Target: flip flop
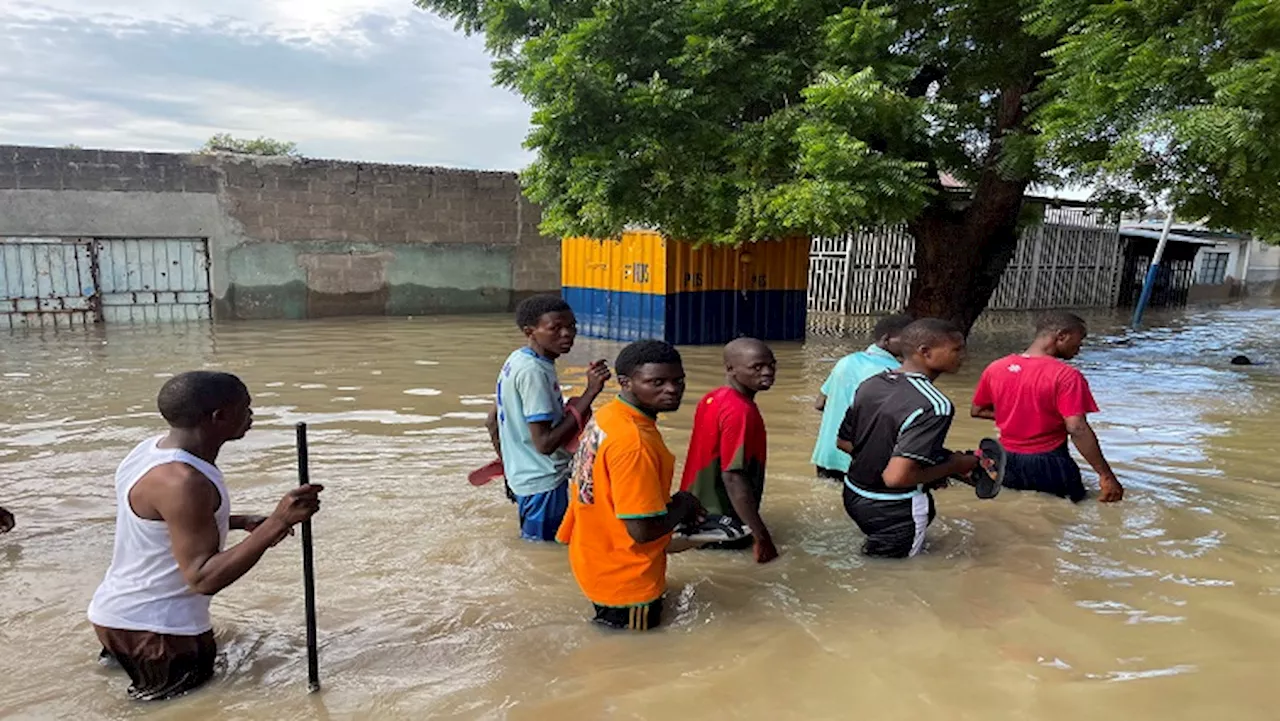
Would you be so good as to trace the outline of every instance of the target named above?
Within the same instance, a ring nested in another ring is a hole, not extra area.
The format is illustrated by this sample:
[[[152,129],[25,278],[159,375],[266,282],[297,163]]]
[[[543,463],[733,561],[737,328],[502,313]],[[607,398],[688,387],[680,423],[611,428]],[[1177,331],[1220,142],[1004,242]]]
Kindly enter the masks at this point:
[[[976,496],[981,499],[991,499],[996,497],[1001,490],[1006,468],[1007,456],[1002,446],[994,439],[987,438],[981,440],[975,453],[980,460],[979,468],[975,469],[972,475],[974,482]]]
[[[489,463],[471,472],[468,476],[468,481],[474,486],[482,486],[496,479],[504,477],[504,471],[501,460],[495,459]]]
[[[482,486],[496,479],[504,477],[504,470],[500,460],[495,459],[489,463],[471,472],[468,476],[468,480],[472,486]],[[573,454],[578,448],[580,435],[585,427],[585,421],[590,418],[591,412],[586,413],[585,418],[572,407],[566,404],[566,412],[574,418],[578,426],[575,434],[564,446],[565,450]]]
[[[727,515],[709,515],[704,522],[694,527],[677,527],[673,533],[683,539],[696,543],[715,543],[732,542],[751,535],[750,529]]]

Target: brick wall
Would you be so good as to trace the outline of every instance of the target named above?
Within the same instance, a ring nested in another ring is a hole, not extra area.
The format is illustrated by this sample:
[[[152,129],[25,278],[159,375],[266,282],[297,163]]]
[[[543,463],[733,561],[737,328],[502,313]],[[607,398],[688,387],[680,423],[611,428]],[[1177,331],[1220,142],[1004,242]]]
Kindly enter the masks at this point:
[[[243,224],[248,236],[258,241],[341,240],[382,243],[445,242],[514,245],[521,239],[537,240],[538,210],[521,196],[515,173],[478,171],[323,160],[260,158],[226,155],[197,155],[0,146],[0,189],[25,190],[125,191],[225,193],[229,212]]]
[[[191,162],[195,156],[121,151],[66,149],[0,145],[0,190],[140,191],[212,193],[218,191],[218,174],[210,163]]]
[[[310,159],[268,158],[224,154],[208,155],[0,146],[0,191],[29,196],[56,191],[55,198],[83,192],[127,194],[134,201],[152,194],[199,194],[215,197],[222,213],[233,221],[234,232],[210,241],[212,263],[232,266],[231,257],[257,244],[287,244],[308,261],[299,265],[323,278],[314,265],[342,252],[389,258],[382,267],[395,267],[397,255],[380,250],[409,246],[431,246],[435,250],[401,251],[400,259],[456,248],[472,259],[478,249],[507,258],[506,288],[480,287],[492,299],[499,290],[508,292],[512,303],[522,295],[559,289],[559,243],[538,233],[539,209],[522,196],[517,176],[512,173]],[[223,285],[241,284],[232,269]],[[492,279],[492,267],[477,274]],[[325,288],[333,285],[331,276],[323,275]],[[123,207],[126,195],[106,195],[119,199]]]

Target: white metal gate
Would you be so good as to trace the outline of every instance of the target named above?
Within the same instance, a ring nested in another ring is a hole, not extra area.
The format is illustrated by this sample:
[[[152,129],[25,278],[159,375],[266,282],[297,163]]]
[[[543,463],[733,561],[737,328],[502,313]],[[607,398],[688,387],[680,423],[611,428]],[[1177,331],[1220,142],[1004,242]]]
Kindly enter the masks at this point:
[[[203,239],[97,239],[95,243],[101,298],[102,320],[106,322],[163,322],[208,319],[210,315],[210,299],[207,245]]]
[[[98,316],[92,241],[77,239],[64,240],[56,238],[0,238],[0,328],[31,326],[73,327],[92,324]]]
[[[0,327],[77,327],[98,322],[165,322],[210,318],[207,245],[205,239],[22,238],[0,238]]]
[[[1099,210],[1079,208],[1047,208],[1043,223],[1030,228],[1021,236],[1015,253],[990,301],[989,308],[1006,310],[1025,310],[1051,308],[1114,307],[1118,300],[1122,245],[1117,224],[1109,223]]]
[[[1044,222],[1027,229],[1020,237],[1016,250],[988,306],[995,310],[1025,310],[1043,308],[1113,307],[1117,302],[1122,245],[1116,224],[1107,222],[1097,210],[1076,208],[1046,208]],[[812,239],[808,275],[808,307],[810,311],[862,316],[905,309],[914,275],[914,240],[903,226],[890,226],[856,231],[834,238]]]
[[[914,241],[903,225],[858,230],[835,238],[814,238],[811,243],[808,290],[808,309],[812,311],[859,315],[901,310],[907,303],[910,287],[915,275],[914,260]]]

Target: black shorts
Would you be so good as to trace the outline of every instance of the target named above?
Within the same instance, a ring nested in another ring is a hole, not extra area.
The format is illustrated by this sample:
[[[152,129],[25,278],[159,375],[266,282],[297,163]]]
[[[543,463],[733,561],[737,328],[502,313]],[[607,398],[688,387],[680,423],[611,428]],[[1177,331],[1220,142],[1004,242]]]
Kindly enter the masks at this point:
[[[815,468],[817,477],[842,483],[846,480],[846,473],[842,471],[816,466]]]
[[[1015,490],[1038,491],[1079,502],[1087,496],[1080,470],[1065,444],[1054,451],[1036,454],[1025,454],[1006,452],[1007,459],[1003,487]]]
[[[880,500],[864,498],[845,485],[843,496],[845,511],[867,537],[861,551],[867,556],[885,558],[906,558],[918,554],[923,547],[925,531],[937,515],[932,496],[927,492],[898,500]]]
[[[149,701],[164,700],[180,696],[197,688],[211,679],[214,673],[216,654],[216,645],[212,631],[194,636],[165,635],[149,632],[112,629],[94,625],[95,631],[106,655],[120,665],[130,677],[132,684],[127,692],[131,699]]]
[[[660,598],[647,604],[627,607],[613,607],[594,604],[595,612],[594,622],[613,629],[640,631],[652,630],[661,624],[663,600]]]

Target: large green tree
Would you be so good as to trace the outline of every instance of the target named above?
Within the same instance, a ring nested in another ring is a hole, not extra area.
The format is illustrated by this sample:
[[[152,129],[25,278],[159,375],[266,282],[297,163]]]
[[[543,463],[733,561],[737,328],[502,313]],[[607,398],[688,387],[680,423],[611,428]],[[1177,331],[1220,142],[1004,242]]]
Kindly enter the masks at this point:
[[[1275,50],[1280,31],[1276,0],[909,0],[855,3],[795,0],[416,0],[471,33],[482,32],[495,59],[496,81],[519,92],[535,109],[528,144],[538,156],[523,176],[530,196],[543,205],[547,233],[612,236],[629,224],[656,226],[675,238],[724,243],[807,234],[836,234],[861,225],[905,222],[916,240],[916,274],[909,310],[953,319],[968,328],[983,310],[1014,250],[1023,194],[1032,183],[1087,184],[1109,200],[1166,199],[1183,214],[1239,229],[1274,234],[1280,227],[1280,57]],[[968,190],[959,194],[943,191],[940,175],[957,177]]]

